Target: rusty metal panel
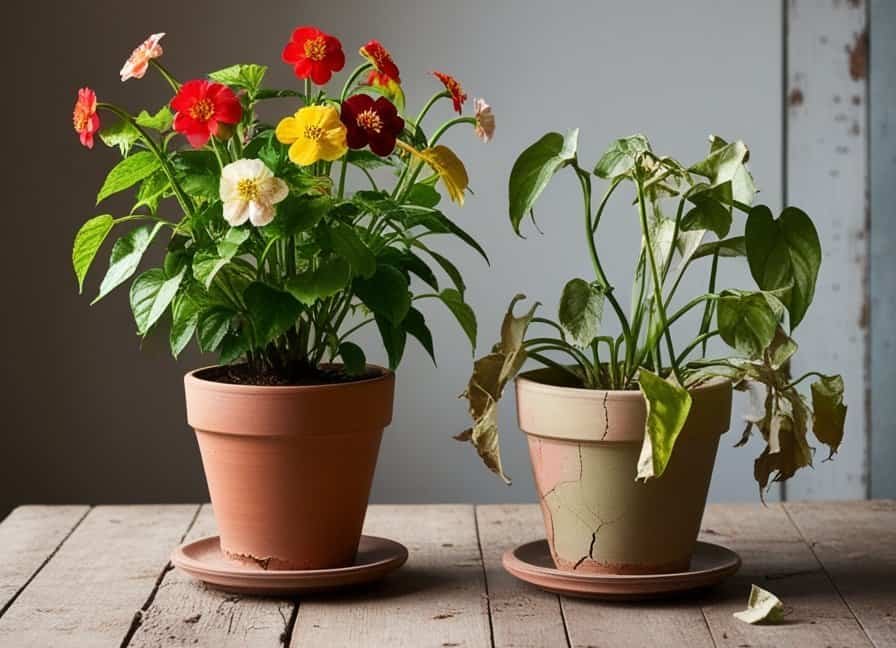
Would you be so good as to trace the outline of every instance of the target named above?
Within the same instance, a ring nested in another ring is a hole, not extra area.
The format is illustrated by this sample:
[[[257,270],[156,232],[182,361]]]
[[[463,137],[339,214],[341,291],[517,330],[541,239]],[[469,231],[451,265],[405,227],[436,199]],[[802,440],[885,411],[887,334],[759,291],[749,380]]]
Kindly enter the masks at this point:
[[[871,231],[871,325],[870,374],[871,392],[870,495],[875,498],[896,497],[896,370],[896,342],[893,337],[896,320],[896,200],[896,4],[890,0],[872,0],[870,8],[870,30],[871,50],[869,78],[870,91]]]
[[[785,0],[786,83],[785,138],[785,202],[802,207],[817,223],[824,253],[813,309],[798,331],[801,352],[792,369],[795,377],[810,369],[842,374],[846,383],[847,433],[835,461],[822,464],[823,452],[816,453],[816,470],[804,471],[786,485],[785,498],[866,498],[868,491],[868,460],[869,254],[867,74],[868,45],[867,10],[864,0]]]

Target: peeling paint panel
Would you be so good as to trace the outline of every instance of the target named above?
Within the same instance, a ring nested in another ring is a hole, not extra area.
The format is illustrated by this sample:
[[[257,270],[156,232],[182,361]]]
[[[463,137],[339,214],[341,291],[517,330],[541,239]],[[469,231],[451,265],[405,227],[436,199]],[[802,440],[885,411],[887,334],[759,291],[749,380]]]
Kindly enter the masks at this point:
[[[786,499],[867,497],[868,476],[867,453],[868,444],[867,381],[868,345],[868,247],[867,78],[868,52],[867,12],[864,2],[819,2],[815,0],[789,0],[786,5],[788,24],[785,115],[786,165],[786,202],[801,207],[812,216],[818,228],[824,255],[812,310],[797,332],[800,350],[793,367],[795,377],[808,370],[842,374],[846,383],[847,431],[840,451],[832,462],[822,463],[822,453],[815,454],[816,470],[802,471],[787,484]]]

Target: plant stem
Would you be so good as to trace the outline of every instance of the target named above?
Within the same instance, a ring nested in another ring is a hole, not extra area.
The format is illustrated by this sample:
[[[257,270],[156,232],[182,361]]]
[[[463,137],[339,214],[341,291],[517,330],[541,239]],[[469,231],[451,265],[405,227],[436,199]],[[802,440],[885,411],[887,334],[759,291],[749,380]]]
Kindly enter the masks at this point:
[[[472,117],[458,117],[453,119],[452,119],[442,125],[433,135],[428,142],[428,146],[431,147],[435,146],[438,141],[447,130],[452,127],[459,124],[471,124],[475,126],[476,122],[476,119]]]
[[[347,154],[345,154],[342,159],[339,179],[338,186],[338,198],[342,198],[344,194],[348,160],[347,158]]]
[[[703,355],[705,355],[706,342],[713,337],[719,335],[719,330],[717,329],[712,331],[700,334],[690,345],[683,350],[676,360],[676,364],[680,365],[695,348],[702,343],[703,345]]]
[[[447,98],[451,96],[449,92],[445,91],[441,91],[433,95],[424,105],[413,124],[416,130],[417,129],[428,112],[437,101],[442,98]]]
[[[705,334],[709,329],[711,322],[715,304],[713,301],[709,301],[705,304],[704,313],[701,321],[700,332],[701,335]],[[719,253],[717,250],[713,255],[709,283],[709,293],[715,293],[716,280],[719,257]],[[706,341],[705,338],[702,347],[702,354],[706,355]]]
[[[829,377],[817,371],[810,371],[803,375],[797,379],[792,381],[780,389],[784,390],[789,389],[794,387],[806,379],[813,376],[823,379]]]
[[[558,369],[570,374],[576,378],[576,380],[581,381],[581,376],[576,373],[569,367],[553,360],[536,352],[528,352],[528,356],[534,360],[543,364],[548,367]]]
[[[149,63],[161,74],[171,87],[175,93],[179,92],[181,85],[165,67],[156,59],[150,59]]]
[[[373,67],[371,63],[365,62],[354,69],[350,76],[347,79],[340,94],[340,100],[344,101],[348,94],[354,81],[365,71]]]

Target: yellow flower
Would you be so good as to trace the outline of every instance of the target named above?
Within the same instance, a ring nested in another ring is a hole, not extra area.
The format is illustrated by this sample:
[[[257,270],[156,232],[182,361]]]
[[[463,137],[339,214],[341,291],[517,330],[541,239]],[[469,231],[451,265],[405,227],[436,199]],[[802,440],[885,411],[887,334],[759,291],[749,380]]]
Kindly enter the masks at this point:
[[[308,106],[300,109],[293,116],[282,119],[276,127],[275,134],[280,143],[290,144],[289,153],[290,160],[299,166],[307,166],[319,160],[333,161],[343,156],[347,152],[346,128],[340,120],[339,112],[331,106]]]
[[[469,180],[464,164],[450,148],[440,145],[419,151],[399,140],[397,144],[409,153],[425,162],[437,173],[444,184],[452,201],[460,205],[464,204],[464,192],[468,185]]]

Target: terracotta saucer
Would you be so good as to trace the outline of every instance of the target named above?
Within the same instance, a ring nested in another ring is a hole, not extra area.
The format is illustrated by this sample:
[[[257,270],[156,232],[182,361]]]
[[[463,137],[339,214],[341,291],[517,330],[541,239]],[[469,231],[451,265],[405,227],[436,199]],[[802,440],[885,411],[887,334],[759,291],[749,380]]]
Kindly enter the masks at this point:
[[[317,570],[264,570],[260,566],[237,564],[226,559],[221,550],[218,536],[209,536],[182,545],[174,550],[170,561],[181,570],[215,588],[233,592],[260,595],[292,594],[337,589],[375,581],[404,565],[408,555],[406,547],[396,541],[374,536],[361,536],[355,564],[349,567]]]
[[[698,541],[688,572],[648,575],[612,575],[563,571],[556,568],[551,557],[547,541],[540,540],[521,545],[504,553],[502,562],[505,569],[514,576],[550,592],[578,597],[606,599],[636,599],[660,597],[668,594],[710,586],[720,582],[737,571],[742,563],[738,554],[726,547]]]

